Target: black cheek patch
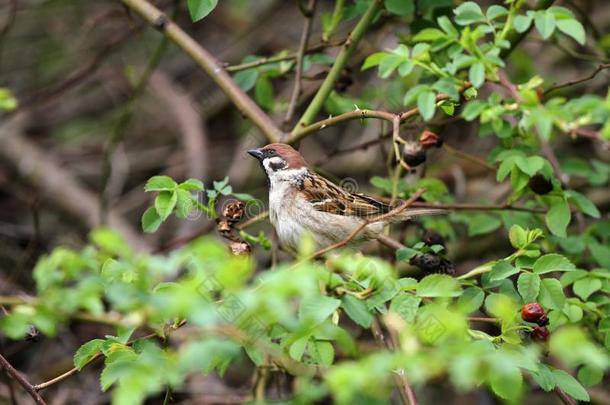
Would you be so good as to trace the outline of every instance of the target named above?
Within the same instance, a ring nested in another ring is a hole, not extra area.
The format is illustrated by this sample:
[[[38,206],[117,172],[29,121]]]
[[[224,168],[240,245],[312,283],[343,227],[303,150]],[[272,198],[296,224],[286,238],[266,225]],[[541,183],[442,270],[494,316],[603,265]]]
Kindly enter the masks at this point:
[[[270,167],[273,171],[277,171],[284,168],[286,165],[286,163],[284,162],[280,162],[276,163],[270,162]]]

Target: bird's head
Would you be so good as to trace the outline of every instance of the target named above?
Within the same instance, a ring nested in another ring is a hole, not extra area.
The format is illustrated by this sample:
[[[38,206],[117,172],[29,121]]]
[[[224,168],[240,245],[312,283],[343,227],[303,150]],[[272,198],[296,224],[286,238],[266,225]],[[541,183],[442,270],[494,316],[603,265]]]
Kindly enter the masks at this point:
[[[301,171],[307,168],[307,164],[306,162],[299,152],[289,145],[280,143],[273,143],[257,149],[248,150],[248,153],[259,161],[263,167],[269,179],[275,177],[279,174],[285,173],[289,171]]]

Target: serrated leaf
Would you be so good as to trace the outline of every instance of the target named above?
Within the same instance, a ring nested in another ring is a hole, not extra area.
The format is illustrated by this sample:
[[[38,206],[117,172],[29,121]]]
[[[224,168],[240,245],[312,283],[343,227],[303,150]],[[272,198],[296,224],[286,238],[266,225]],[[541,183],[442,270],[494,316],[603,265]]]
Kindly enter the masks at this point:
[[[102,346],[105,341],[101,339],[94,339],[82,345],[76,352],[73,359],[74,365],[76,369],[80,370],[96,356],[101,350]]]
[[[517,267],[513,266],[510,262],[505,260],[501,260],[494,264],[490,273],[490,281],[494,281],[504,279],[513,275],[519,273],[520,269]]]
[[[420,281],[417,287],[417,295],[421,297],[452,297],[459,296],[461,292],[460,290],[460,286],[457,280],[450,276],[442,274],[433,274],[425,277]]]
[[[426,91],[422,93],[417,97],[417,106],[422,117],[426,121],[430,120],[434,115],[436,105],[436,101],[435,94],[430,91]]]
[[[399,294],[393,298],[390,304],[390,311],[394,312],[401,316],[405,321],[410,323],[414,321],[420,304],[422,299],[406,293],[404,294]]]
[[[456,305],[460,312],[467,314],[471,313],[478,310],[483,303],[485,295],[482,289],[478,287],[468,287],[462,294],[457,301]]]
[[[556,383],[555,381],[555,377],[552,371],[549,367],[543,364],[539,364],[539,368],[536,372],[532,372],[532,376],[536,382],[544,391],[548,392],[555,388]]]
[[[533,271],[538,274],[543,274],[554,271],[572,271],[576,269],[574,265],[570,261],[570,260],[563,256],[558,254],[547,254],[537,259],[533,266]]]
[[[155,191],[165,191],[172,190],[178,185],[171,177],[167,176],[154,176],[148,180],[144,188],[146,192]]]
[[[573,377],[569,374],[562,370],[556,369],[552,371],[555,378],[557,386],[569,395],[575,399],[581,401],[589,401],[590,399],[589,395],[584,387]]]
[[[349,317],[351,319],[359,325],[365,328],[370,328],[373,320],[373,315],[369,311],[367,306],[365,302],[353,296],[349,295],[345,295],[341,300],[342,302],[341,306]]]
[[[159,216],[155,208],[150,206],[144,213],[141,220],[142,228],[144,232],[149,233],[155,232],[159,227],[163,221]]]
[[[477,62],[470,66],[469,73],[469,79],[471,83],[474,88],[480,88],[484,82],[485,78],[485,65],[481,62]]]
[[[325,296],[314,296],[312,297],[307,297],[303,299],[299,307],[299,319],[313,321],[316,325],[327,319],[341,304],[340,300]]]
[[[517,286],[519,293],[523,299],[524,302],[527,303],[534,302],[539,294],[540,284],[541,280],[538,274],[530,273],[522,273],[519,277],[517,282]]]
[[[566,298],[563,289],[559,280],[552,278],[546,278],[541,281],[540,295],[539,295],[538,299],[543,306],[547,308],[560,310],[565,306]]]
[[[528,244],[526,231],[518,225],[512,225],[509,231],[509,239],[512,246],[518,249],[524,248]]]
[[[314,340],[309,342],[308,350],[311,356],[315,363],[328,367],[332,365],[334,360],[335,353],[333,345],[329,341],[319,340]]]
[[[567,235],[566,231],[571,219],[571,212],[568,203],[562,198],[554,200],[551,206],[545,217],[545,221],[550,231],[555,235],[561,237],[566,237]]]
[[[169,217],[173,211],[177,201],[177,192],[163,191],[156,196],[154,206],[161,220],[163,221]]]
[[[590,295],[602,288],[602,282],[600,279],[592,277],[588,277],[586,278],[580,279],[574,282],[573,287],[572,287],[575,294],[577,295],[585,301],[589,298]]]

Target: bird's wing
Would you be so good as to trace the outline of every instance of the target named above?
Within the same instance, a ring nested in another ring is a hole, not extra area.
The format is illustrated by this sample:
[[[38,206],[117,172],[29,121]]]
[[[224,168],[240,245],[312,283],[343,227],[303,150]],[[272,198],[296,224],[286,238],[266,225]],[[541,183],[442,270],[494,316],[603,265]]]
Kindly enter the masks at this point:
[[[311,203],[316,210],[344,216],[353,216],[365,219],[374,217],[385,214],[395,208],[390,205],[360,193],[352,193],[336,185],[323,177],[311,173],[303,179],[303,184],[301,190],[304,194],[306,200]]]

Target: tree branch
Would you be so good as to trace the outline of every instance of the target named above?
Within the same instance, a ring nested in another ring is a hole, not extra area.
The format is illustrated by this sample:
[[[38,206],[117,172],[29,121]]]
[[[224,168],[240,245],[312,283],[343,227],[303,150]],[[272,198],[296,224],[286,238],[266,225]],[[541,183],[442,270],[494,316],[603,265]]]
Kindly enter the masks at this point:
[[[554,91],[567,87],[580,84],[588,81],[594,78],[603,70],[610,68],[610,64],[600,64],[595,71],[586,77],[557,85],[551,87],[544,92],[544,97],[548,96],[548,94]]]
[[[45,401],[36,390],[32,384],[20,373],[0,354],[0,367],[4,369],[9,376],[20,384],[28,393],[32,397],[36,404],[41,405],[46,405]]]
[[[353,51],[361,40],[381,5],[381,0],[373,0],[342,48],[326,78],[301,118],[291,133],[291,143],[296,142],[302,127],[305,127],[313,121],[321,109],[324,103],[334,87],[334,86]]]
[[[317,0],[309,0],[309,2],[305,16],[305,22],[300,41],[300,43],[296,58],[296,62],[295,82],[288,109],[284,121],[285,124],[289,124],[292,120],[296,109],[298,99],[301,93],[303,66],[304,57],[306,50],[311,30]]]
[[[125,5],[138,14],[172,41],[196,62],[195,63],[218,85],[239,110],[257,126],[270,142],[277,142],[282,136],[282,132],[271,119],[234,81],[224,69],[222,63],[200,45],[162,12],[146,0],[121,0]]]

